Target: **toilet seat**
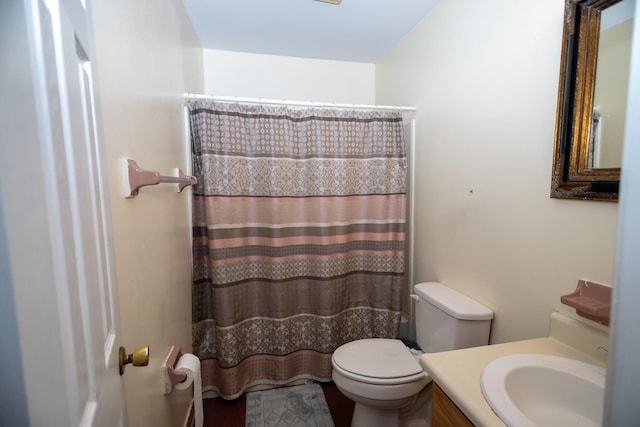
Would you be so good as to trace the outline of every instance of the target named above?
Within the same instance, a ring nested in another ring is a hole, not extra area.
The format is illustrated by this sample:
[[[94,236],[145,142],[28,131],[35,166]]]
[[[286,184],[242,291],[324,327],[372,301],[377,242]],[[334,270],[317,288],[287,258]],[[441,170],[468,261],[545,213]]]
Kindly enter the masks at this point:
[[[334,352],[332,359],[334,368],[342,375],[353,380],[369,384],[386,385],[404,384],[424,380],[427,375],[409,350],[400,340],[392,339],[373,338],[354,341],[343,345]]]

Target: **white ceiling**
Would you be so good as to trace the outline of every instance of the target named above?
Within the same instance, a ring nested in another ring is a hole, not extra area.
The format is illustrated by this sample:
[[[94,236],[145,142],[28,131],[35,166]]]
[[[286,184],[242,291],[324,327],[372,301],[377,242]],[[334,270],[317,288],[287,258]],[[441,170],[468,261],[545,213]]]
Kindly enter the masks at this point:
[[[185,7],[204,48],[221,50],[311,58],[374,63],[397,42],[436,4],[439,0],[343,0],[341,6],[312,0],[184,0]]]

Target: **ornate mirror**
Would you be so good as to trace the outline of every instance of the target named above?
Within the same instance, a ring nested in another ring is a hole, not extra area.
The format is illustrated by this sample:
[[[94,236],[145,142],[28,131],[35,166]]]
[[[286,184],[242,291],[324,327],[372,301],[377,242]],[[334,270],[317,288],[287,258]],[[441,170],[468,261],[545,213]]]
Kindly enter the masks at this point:
[[[551,196],[557,198],[617,201],[626,112],[632,32],[635,0],[566,0],[556,126]]]

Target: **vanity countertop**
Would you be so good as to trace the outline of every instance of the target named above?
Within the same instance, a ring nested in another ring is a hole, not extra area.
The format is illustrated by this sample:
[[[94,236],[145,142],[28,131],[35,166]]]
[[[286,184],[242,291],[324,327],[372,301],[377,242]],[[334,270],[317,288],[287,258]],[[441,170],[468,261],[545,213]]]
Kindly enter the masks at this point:
[[[429,354],[421,356],[420,363],[433,379],[475,426],[486,427],[496,426],[501,427],[505,425],[493,411],[482,394],[480,382],[482,372],[485,366],[496,358],[512,354],[527,353],[555,355],[574,359],[606,367],[606,352],[601,350],[607,347],[608,339],[607,332],[558,313],[553,313],[551,317],[550,336],[542,338]]]

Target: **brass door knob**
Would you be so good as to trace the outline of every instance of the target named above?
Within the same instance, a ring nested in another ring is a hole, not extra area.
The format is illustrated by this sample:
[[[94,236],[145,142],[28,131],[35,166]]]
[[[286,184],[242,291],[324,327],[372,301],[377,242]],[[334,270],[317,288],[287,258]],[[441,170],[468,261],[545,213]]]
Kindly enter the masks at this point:
[[[138,347],[132,354],[127,355],[124,347],[119,347],[119,367],[120,375],[124,375],[123,374],[125,370],[125,365],[130,363],[134,366],[147,366],[149,361],[149,345]]]

